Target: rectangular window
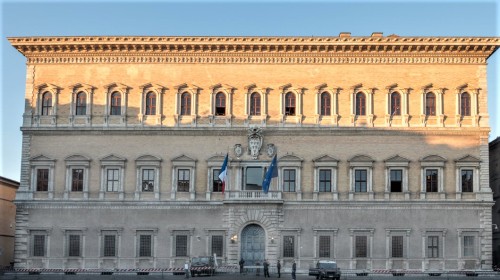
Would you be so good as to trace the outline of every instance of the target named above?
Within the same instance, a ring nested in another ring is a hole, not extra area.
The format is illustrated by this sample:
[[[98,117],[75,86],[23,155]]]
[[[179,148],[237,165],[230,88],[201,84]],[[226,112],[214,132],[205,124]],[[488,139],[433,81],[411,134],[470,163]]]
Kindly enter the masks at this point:
[[[464,169],[462,170],[461,171],[461,178],[462,192],[473,192],[473,170],[471,169]]]
[[[293,258],[295,257],[294,252],[294,236],[284,236],[283,241],[283,257],[286,258]]]
[[[189,192],[190,182],[190,170],[188,169],[178,169],[178,178],[177,182],[178,186],[178,192]]]
[[[103,250],[104,248],[103,255],[105,257],[115,257],[116,255],[116,235],[104,235],[103,243]]]
[[[36,191],[48,191],[48,185],[49,169],[37,169],[37,176]]]
[[[222,192],[222,182],[219,177],[220,173],[220,169],[214,169],[213,171],[212,184],[212,188],[213,192]]]
[[[368,257],[367,237],[368,236],[356,236],[355,239],[355,257],[358,258],[364,258]]]
[[[69,239],[68,256],[71,257],[80,257],[81,255],[81,236],[79,235],[69,235]]]
[[[475,255],[474,236],[464,236],[463,239],[463,257],[474,257]]]
[[[247,168],[243,168],[245,181],[245,190],[262,190],[262,184],[264,177],[264,168],[262,167],[245,167]]]
[[[221,235],[215,235],[213,236],[212,237],[212,242],[211,246],[212,250],[212,255],[215,254],[217,255],[215,256],[221,257],[223,254],[223,236]]]
[[[139,235],[139,257],[152,257],[152,235],[146,234],[143,234]]]
[[[403,256],[403,236],[392,236],[392,258],[402,258]]]
[[[330,258],[330,253],[331,243],[330,236],[319,236],[319,257],[322,258]]]
[[[390,191],[393,192],[402,192],[402,170],[400,169],[396,169],[394,170],[390,170]]]
[[[106,180],[107,191],[110,192],[114,192],[118,191],[119,183],[119,169],[107,169],[106,171],[107,175]]]
[[[428,242],[427,246],[428,252],[428,258],[438,258],[439,256],[439,236],[428,236],[427,240]]]
[[[319,172],[319,192],[331,192],[332,180],[332,171],[329,169],[320,169]]]
[[[143,169],[142,172],[142,191],[145,192],[153,192],[154,190],[155,170],[153,169]]]
[[[74,191],[83,191],[83,180],[84,170],[82,169],[72,169],[72,181],[71,190]]]
[[[436,169],[427,169],[425,170],[426,174],[426,192],[438,192],[438,170]]]
[[[367,192],[367,170],[365,169],[356,169],[355,172],[355,192]]]
[[[283,191],[286,192],[295,192],[296,182],[296,170],[294,169],[284,169],[283,172]]]
[[[186,257],[187,255],[187,235],[176,235],[175,246],[175,256],[178,257]]]
[[[44,235],[34,235],[33,238],[33,256],[37,257],[41,257],[45,256],[46,238],[46,236]]]

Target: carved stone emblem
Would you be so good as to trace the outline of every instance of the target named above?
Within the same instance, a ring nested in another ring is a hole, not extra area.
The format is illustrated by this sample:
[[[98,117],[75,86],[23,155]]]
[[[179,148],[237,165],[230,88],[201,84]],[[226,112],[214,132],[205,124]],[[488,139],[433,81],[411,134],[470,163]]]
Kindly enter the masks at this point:
[[[267,144],[267,151],[266,149],[267,154],[269,157],[273,157],[276,151],[276,147],[275,145],[271,143],[272,144]]]
[[[263,142],[262,129],[257,127],[250,127],[248,133],[248,145],[249,143],[248,151],[249,155],[254,159],[257,159],[260,153],[260,151]]]
[[[238,158],[242,156],[243,152],[243,149],[241,144],[236,144],[234,147],[234,152],[236,156],[237,158],[238,156]]]

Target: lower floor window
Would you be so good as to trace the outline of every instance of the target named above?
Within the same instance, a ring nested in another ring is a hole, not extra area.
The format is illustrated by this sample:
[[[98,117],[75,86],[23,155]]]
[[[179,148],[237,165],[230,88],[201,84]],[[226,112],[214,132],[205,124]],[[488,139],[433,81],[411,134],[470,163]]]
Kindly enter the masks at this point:
[[[106,257],[115,257],[116,255],[116,235],[104,235],[104,249],[103,256]]]
[[[46,236],[44,235],[34,235],[33,238],[33,256],[37,257],[41,257],[45,256]]]
[[[212,255],[214,254],[217,256],[222,256],[223,252],[223,236],[221,235],[215,235],[213,236],[212,237]]]
[[[176,237],[175,252],[175,256],[178,257],[183,257],[187,256],[187,235],[177,235]]]
[[[392,257],[395,258],[402,258],[403,256],[403,236],[392,236]]]
[[[294,236],[284,236],[283,241],[283,257],[286,258],[291,258],[295,257],[294,252]]]
[[[322,258],[330,258],[330,250],[331,244],[330,236],[320,236],[319,239],[319,257]]]
[[[152,255],[152,235],[142,235],[142,233],[139,237],[139,257],[151,257]]]
[[[358,258],[364,258],[368,257],[367,238],[367,236],[356,236],[355,239],[355,257]]]
[[[428,258],[438,258],[439,256],[439,236],[428,236],[428,245],[427,243],[428,255],[427,253]]]
[[[69,235],[69,247],[68,256],[73,257],[80,257],[81,255],[81,236],[79,235]]]
[[[464,236],[463,239],[463,257],[472,257],[475,255],[474,240],[474,236]]]

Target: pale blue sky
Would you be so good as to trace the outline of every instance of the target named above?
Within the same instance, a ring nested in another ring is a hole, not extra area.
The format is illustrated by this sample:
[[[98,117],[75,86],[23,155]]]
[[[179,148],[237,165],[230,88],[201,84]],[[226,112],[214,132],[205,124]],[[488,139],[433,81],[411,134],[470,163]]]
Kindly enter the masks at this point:
[[[498,16],[500,9],[498,1],[387,1],[227,1],[117,1],[109,0],[103,3],[99,1],[22,1],[0,0],[1,35],[1,68],[0,129],[1,133],[0,142],[0,176],[20,180],[21,134],[20,129],[24,104],[25,74],[25,58],[10,45],[5,37],[24,36],[77,36],[82,35],[197,36],[337,36],[341,32],[351,32],[352,36],[369,36],[373,32],[382,32],[386,35],[395,34],[402,36],[499,36],[500,23]],[[498,70],[500,63],[500,50],[490,58],[488,69],[489,108],[492,131],[490,140],[500,135],[499,111],[500,107]]]

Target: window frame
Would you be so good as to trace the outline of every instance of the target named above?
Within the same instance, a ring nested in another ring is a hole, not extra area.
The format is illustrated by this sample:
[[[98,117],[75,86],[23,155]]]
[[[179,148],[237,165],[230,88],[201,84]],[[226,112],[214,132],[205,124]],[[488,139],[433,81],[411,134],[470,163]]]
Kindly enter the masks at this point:
[[[28,228],[29,240],[28,255],[32,258],[40,259],[40,258],[44,259],[50,257],[50,237],[52,232],[52,228]],[[42,253],[41,255],[35,254],[37,250],[35,249],[36,243],[35,236],[43,236],[44,243],[43,244]]]
[[[112,116],[121,116],[122,114],[122,93],[116,90],[110,94],[110,104],[109,115]],[[118,96],[118,98],[115,97]]]
[[[139,199],[142,197],[150,198],[159,199],[159,197],[161,186],[160,184],[161,180],[161,165],[162,159],[158,157],[151,155],[142,155],[135,160],[136,168],[136,184],[135,199]],[[153,191],[143,191],[143,170],[153,170],[154,177],[153,179],[154,183],[154,187]],[[149,193],[153,194],[153,198],[146,194]]]
[[[314,255],[315,261],[322,260],[327,260],[336,259],[336,244],[337,234],[339,229],[337,228],[313,228],[314,238]],[[320,242],[321,244],[321,237],[325,237],[325,236],[329,237],[330,241],[330,245],[328,250],[329,252],[329,256],[322,256],[321,253]]]
[[[390,115],[393,116],[401,116],[402,114],[402,97],[400,92],[398,91],[392,91],[390,94]],[[395,98],[397,95],[397,101]],[[395,105],[399,105],[395,107]]]
[[[261,116],[262,114],[262,95],[259,93],[255,91],[254,91],[250,94],[249,99],[249,116]],[[259,98],[254,98],[256,96]]]
[[[173,177],[171,189],[171,199],[176,199],[178,193],[182,194],[186,193],[189,194],[188,199],[195,199],[196,173],[196,164],[197,160],[189,157],[183,154],[183,155],[177,157],[172,160],[172,177]],[[179,182],[179,170],[189,170],[189,185],[187,193],[184,191],[180,192],[178,188]],[[183,194],[180,198],[186,198]]]
[[[354,96],[355,96],[355,103],[354,101],[355,108],[354,112],[356,116],[367,116],[367,101],[366,103],[367,98],[366,93],[362,91],[357,91]]]
[[[86,256],[85,252],[86,244],[86,228],[63,228],[64,232],[64,256],[68,258],[79,259],[85,258]],[[75,254],[71,252],[72,248],[72,237],[78,237],[78,254]]]
[[[445,246],[447,229],[435,228],[428,229],[422,229],[422,240],[424,249],[422,253],[422,258],[428,260],[440,260],[444,259],[444,250]],[[429,243],[430,237],[433,237],[433,240],[436,240],[437,237],[437,246]],[[435,251],[438,254],[434,254]]]
[[[144,115],[149,116],[153,116],[158,115],[157,111],[158,107],[158,96],[155,91],[151,90],[148,90],[145,95],[144,104]]]
[[[42,93],[41,102],[41,106],[40,115],[43,116],[48,116],[53,115],[53,107],[54,109],[53,100],[53,94],[49,91],[45,91]],[[48,103],[46,100],[50,100],[50,103],[51,104],[45,104]],[[49,95],[50,95],[50,98],[44,98]]]
[[[277,160],[278,176],[278,190],[282,192],[291,193],[296,193],[299,200],[301,199],[302,192],[301,189],[301,183],[302,159],[293,155],[285,155]],[[284,186],[285,186],[284,175],[285,170],[294,170],[295,174],[295,191],[285,191]],[[268,164],[265,168],[264,172],[267,172]],[[272,183],[269,189],[271,190]]]
[[[444,172],[445,164],[447,160],[441,156],[435,155],[430,155],[425,157],[420,160],[421,170],[421,198],[425,198],[427,193],[437,193],[443,196],[444,194]],[[433,169],[437,170],[437,188],[436,192],[427,192],[427,170],[431,170]]]
[[[313,159],[314,169],[314,184],[313,199],[317,201],[322,194],[331,193],[333,200],[338,200],[337,180],[337,176],[338,160],[328,155],[324,155],[317,158]],[[331,191],[327,192],[320,192],[320,170],[330,170],[331,176],[330,180],[331,184]]]
[[[457,230],[458,236],[457,240],[458,242],[457,246],[458,250],[458,258],[464,260],[475,260],[479,261],[481,254],[481,237],[483,230],[475,228],[459,228]],[[466,256],[466,252],[465,239],[467,237],[473,237],[472,248],[472,254]]]
[[[460,115],[463,117],[468,117],[472,116],[472,95],[466,91],[460,93]]]
[[[156,257],[157,238],[158,230],[157,228],[143,228],[139,229],[135,229],[135,244],[136,242],[135,251],[135,257],[138,259],[152,259]],[[150,244],[148,251],[150,252],[149,256],[147,255],[142,255],[142,251],[140,250],[142,249],[141,236],[150,236]]]
[[[64,196],[65,199],[67,199],[71,196],[73,198],[81,195],[76,195],[81,193],[84,199],[88,199],[89,188],[90,168],[90,158],[86,157],[82,155],[75,154],[65,158],[66,166],[66,186]],[[74,191],[73,189],[74,177],[73,179],[74,170],[82,170],[82,187],[81,191]]]
[[[332,94],[328,91],[325,90],[320,93],[320,100],[319,104],[320,106],[320,110],[319,115],[323,117],[331,116],[333,115],[332,112]]]
[[[99,256],[102,258],[112,259],[116,259],[120,257],[121,240],[121,236],[123,229],[124,228],[104,228],[99,231],[99,238],[100,242],[99,251]],[[113,255],[107,255],[106,238],[106,236],[114,236],[114,248]]]
[[[481,164],[481,162],[479,158],[470,155],[466,155],[456,160],[455,159],[456,177],[456,188],[457,198],[460,199],[462,198],[463,194],[470,194],[479,192],[480,188],[479,176]],[[472,192],[463,192],[462,170],[471,170],[473,178],[472,179]]]
[[[74,115],[77,116],[83,116],[87,115],[87,95],[85,91],[81,90],[77,92],[75,96],[75,108]]]
[[[424,112],[427,117],[432,116],[430,117],[434,117],[438,115],[437,112],[437,97],[435,92],[429,91],[430,92],[426,92],[424,96],[425,104],[424,106],[425,110]],[[432,103],[430,102],[432,99]]]
[[[354,199],[354,194],[358,194],[367,193],[371,199],[373,196],[373,164],[375,161],[370,156],[364,155],[357,155],[347,161],[349,162],[350,181],[350,185],[349,198],[350,200]],[[362,192],[356,191],[356,170],[366,170],[366,177],[367,175],[366,184],[366,191]]]
[[[351,259],[357,259],[368,260],[372,258],[373,250],[373,243],[374,229],[362,228],[364,229],[349,229],[349,233],[351,238]],[[366,238],[366,256],[359,256],[358,258],[357,245],[357,237],[361,237],[361,236]]]

